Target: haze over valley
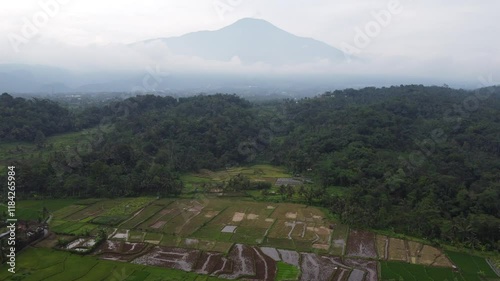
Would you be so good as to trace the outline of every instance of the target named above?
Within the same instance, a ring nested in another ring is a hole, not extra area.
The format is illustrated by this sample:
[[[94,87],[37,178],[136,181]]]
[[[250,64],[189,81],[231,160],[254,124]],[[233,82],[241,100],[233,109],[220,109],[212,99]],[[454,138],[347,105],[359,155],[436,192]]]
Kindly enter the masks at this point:
[[[127,10],[121,15],[113,15],[118,19],[125,19],[125,14],[134,14],[129,18],[142,24],[126,29],[126,23],[119,25],[88,7],[100,8],[92,2],[86,8],[77,3],[36,5],[30,11],[21,5],[3,18],[4,41],[0,42],[0,82],[8,92],[26,93],[103,92],[154,92],[176,94],[186,94],[226,92],[246,93],[250,89],[263,94],[305,95],[312,96],[328,90],[374,86],[378,87],[405,84],[441,85],[471,89],[486,85],[478,79],[498,72],[499,56],[495,41],[496,27],[487,21],[493,9],[479,9],[495,3],[479,3],[474,17],[476,21],[468,20],[467,10],[456,7],[451,8],[438,5],[430,12],[424,2],[395,1],[358,4],[357,8],[318,1],[316,5],[303,7],[303,14],[297,6],[289,12],[291,17],[276,16],[278,6],[243,3],[225,6],[218,1],[196,5],[189,0],[184,6],[193,8],[192,12],[207,8],[206,13],[198,18],[189,17],[193,22],[176,20],[167,4],[158,8],[165,16],[152,15],[148,21],[143,14]],[[87,27],[97,31],[93,36],[85,29],[85,22],[79,20],[69,21],[79,8],[81,13],[96,21]],[[313,13],[322,9],[330,15],[322,17],[324,24]],[[439,13],[451,14],[446,21],[438,17]],[[47,17],[47,21],[40,22],[36,16]],[[483,40],[488,47],[480,49]],[[60,25],[66,19],[70,25]]]
[[[4,2],[0,11],[0,250],[0,281],[229,281],[500,281],[500,48],[499,1],[363,0],[140,0],[104,1],[96,0],[26,0]]]

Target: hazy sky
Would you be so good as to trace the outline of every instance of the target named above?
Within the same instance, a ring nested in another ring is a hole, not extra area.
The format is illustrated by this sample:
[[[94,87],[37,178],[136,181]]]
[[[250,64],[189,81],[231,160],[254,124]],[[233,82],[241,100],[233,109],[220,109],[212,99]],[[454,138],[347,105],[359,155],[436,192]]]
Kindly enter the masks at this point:
[[[317,39],[339,48],[346,44],[355,46],[356,27],[364,30],[371,21],[376,21],[374,14],[382,10],[390,11],[389,5],[398,5],[397,11],[383,25],[365,45],[359,47],[359,56],[368,58],[373,63],[365,68],[375,71],[382,66],[392,66],[396,72],[400,68],[422,74],[431,72],[437,75],[469,77],[499,73],[500,59],[500,26],[497,19],[500,8],[500,0],[467,1],[419,0],[273,0],[135,0],[108,1],[102,0],[23,0],[19,1],[4,1],[0,10],[0,63],[22,62],[27,63],[51,63],[76,67],[80,62],[88,60],[97,49],[102,53],[95,58],[106,57],[116,45],[153,38],[175,36],[198,30],[215,30],[230,24],[241,18],[250,17],[264,19],[285,30],[297,35]],[[36,25],[35,36],[18,46],[20,51],[16,53],[9,40],[18,35],[22,36],[22,30],[27,21],[33,22],[37,20],[45,23]],[[111,54],[109,60],[114,56],[118,65],[122,63],[118,54]],[[356,72],[355,66],[349,65],[345,70]],[[40,3],[50,3],[48,12]],[[73,55],[79,53],[80,60]],[[43,13],[50,15],[45,19]]]

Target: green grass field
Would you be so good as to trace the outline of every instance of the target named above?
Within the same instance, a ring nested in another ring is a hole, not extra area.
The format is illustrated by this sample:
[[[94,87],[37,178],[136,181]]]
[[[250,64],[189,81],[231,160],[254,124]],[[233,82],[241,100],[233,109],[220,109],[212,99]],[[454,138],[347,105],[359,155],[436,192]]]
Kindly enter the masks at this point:
[[[431,267],[426,267],[422,265],[418,265],[410,264],[402,262],[391,262],[381,261],[381,273],[382,281],[434,281],[469,281],[482,280],[480,279],[465,279],[458,273],[453,272],[452,269],[447,268]]]
[[[278,269],[277,270],[276,281],[289,281],[298,280],[300,274],[300,270],[298,267],[284,263],[285,262],[278,262],[277,265]]]
[[[500,280],[500,279],[487,263],[485,259],[481,257],[469,255],[469,254],[461,252],[457,252],[447,251],[446,254],[451,260],[460,270],[461,274],[465,277],[471,279],[476,277],[473,276],[481,276],[486,278],[489,280]]]
[[[63,208],[72,205],[79,200],[73,199],[48,199],[46,200],[21,200],[16,203],[16,215],[17,219],[24,220],[38,220],[42,215],[42,211],[44,207],[51,213],[55,212]],[[3,203],[0,206],[2,212],[7,210],[7,205]]]
[[[234,244],[258,245],[339,256],[343,255],[341,247],[333,247],[334,240],[347,242],[348,226],[340,224],[333,219],[325,215],[321,209],[298,204],[259,202],[247,200],[223,199],[215,198],[170,200],[147,198],[122,198],[124,199],[78,200],[40,200],[18,201],[26,217],[34,217],[44,206],[55,213],[50,226],[52,231],[62,234],[82,235],[95,234],[102,225],[92,224],[93,220],[99,219],[108,228],[116,222],[106,220],[115,216],[122,218],[124,222],[118,227],[121,233],[129,233],[128,242],[142,242],[146,240],[164,246],[194,248],[206,251],[216,251],[227,253]],[[154,272],[147,271],[144,266],[128,265],[114,263],[108,264],[90,257],[85,258],[45,249],[30,249],[20,255],[18,276],[19,280],[76,280],[71,278],[79,276],[80,280],[118,280],[110,277],[109,272],[116,272],[115,267],[125,271],[126,280],[157,280]],[[445,252],[459,269],[456,273],[451,268],[429,267],[399,262],[381,262],[382,280],[419,280],[495,281],[500,280],[490,268],[484,259],[463,253],[453,252]],[[278,266],[278,280],[296,280],[297,270],[283,264]],[[188,275],[175,271],[179,279],[165,279],[168,280],[212,280],[206,276]],[[234,233],[224,233],[220,231],[226,226],[236,226]],[[79,270],[70,276],[64,268],[77,266]],[[328,249],[311,247],[318,241],[326,245]],[[13,280],[7,278],[0,274],[0,280]],[[112,233],[113,229],[108,229],[108,234]],[[45,257],[37,260],[40,255]],[[328,229],[332,225],[333,230]]]
[[[349,227],[346,225],[339,224],[335,224],[332,233],[331,239],[332,245],[330,248],[329,254],[333,255],[340,256],[344,255],[346,245],[349,231]]]
[[[456,272],[449,268],[435,267],[428,267],[421,265],[417,265],[400,262],[393,262],[381,261],[381,271],[382,281],[387,281],[391,280],[398,281],[432,281],[436,280],[443,281],[498,281],[500,279],[491,269],[486,263],[484,259],[479,257],[469,255],[465,253],[447,252],[448,255],[460,270]]]
[[[125,228],[134,228],[136,227],[145,221],[150,218],[164,208],[162,207],[164,206],[155,205],[151,205],[149,206],[148,206],[137,215],[128,219],[121,224],[120,227]]]

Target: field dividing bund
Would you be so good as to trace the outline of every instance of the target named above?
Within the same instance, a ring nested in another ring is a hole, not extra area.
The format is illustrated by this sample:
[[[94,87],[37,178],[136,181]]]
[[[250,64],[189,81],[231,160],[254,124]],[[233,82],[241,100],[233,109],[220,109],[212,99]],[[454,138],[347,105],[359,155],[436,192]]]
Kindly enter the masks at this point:
[[[158,212],[163,209],[163,206],[154,204],[148,206],[143,209],[142,209],[137,212],[129,219],[120,224],[119,227],[124,228],[134,228],[145,221],[150,218]]]
[[[302,253],[272,248],[262,248],[240,244],[235,244],[227,254],[211,251],[201,251],[197,249],[190,249],[171,247],[156,246],[150,251],[132,260],[132,264],[163,267],[177,269],[230,279],[270,280],[297,280],[300,275],[300,280],[308,281],[313,280],[323,281],[336,280],[343,281],[352,280],[377,281],[377,261],[350,259],[343,261],[340,257],[324,256],[313,253]]]
[[[429,266],[444,267],[451,268],[453,265],[446,255],[440,250],[431,246],[422,244],[418,242],[389,237],[381,235],[377,235],[376,238],[377,251],[380,260],[398,261]]]
[[[72,221],[80,221],[88,218],[92,219],[108,210],[109,209],[117,205],[120,201],[121,200],[104,200],[87,206],[81,210],[74,213],[66,217],[65,216],[65,220]]]
[[[146,281],[162,280],[167,281],[191,281],[200,280],[221,281],[226,279],[214,277],[210,277],[193,273],[166,268],[146,267],[142,265],[112,261],[100,260],[94,257],[77,255],[66,252],[40,248],[28,248],[19,256],[15,276],[19,277],[15,280],[32,281],[90,281],[103,280],[114,281],[123,280]],[[14,280],[12,274],[7,269],[6,265],[0,266],[0,281]]]
[[[118,200],[115,205],[101,213],[99,216],[92,220],[95,223],[107,225],[116,225],[125,220],[146,206],[152,203],[156,199],[145,197],[141,197],[137,198],[119,199]]]
[[[143,280],[147,281],[162,280],[226,280],[221,278],[248,278],[254,280],[305,280],[376,281],[380,273],[383,280],[422,280],[495,281],[499,280],[484,259],[461,253],[448,252],[453,264],[442,251],[429,245],[353,229],[334,221],[327,220],[320,209],[303,205],[221,199],[179,199],[125,198],[75,201],[70,205],[60,204],[50,225],[52,232],[65,234],[59,236],[53,233],[46,239],[38,243],[36,249],[30,248],[20,254],[19,268],[24,281],[37,280]],[[107,239],[86,256],[75,255],[69,252],[49,250],[42,247],[57,247],[59,237],[71,243],[65,249],[77,250],[94,248],[88,246],[89,236],[99,234],[102,228],[106,229]],[[67,267],[78,267],[74,275],[68,272]],[[4,275],[0,274],[0,280],[12,280]],[[452,265],[458,265],[458,270],[454,273]],[[166,273],[173,275],[161,280]],[[93,224],[98,219],[103,225]]]
[[[345,235],[348,228],[337,223],[338,230],[334,233],[329,223],[324,220],[324,214],[319,209],[298,204],[282,204],[241,201],[237,204],[230,200],[220,199],[211,199],[203,201],[183,199],[174,201],[162,199],[154,201],[150,198],[136,198],[132,199],[118,199],[82,202],[78,205],[66,207],[67,216],[55,217],[53,229],[56,233],[77,235],[86,232],[94,232],[99,224],[108,227],[116,225],[121,230],[120,239],[130,239],[134,242],[150,241],[155,244],[167,246],[192,246],[201,242],[211,246],[210,242],[243,243],[251,245],[275,245],[282,248],[303,251],[313,250],[328,253],[335,235],[335,242],[340,242],[340,252],[344,253]],[[150,233],[164,234],[146,238]]]
[[[64,219],[69,216],[87,207],[88,206],[82,205],[71,205],[57,211],[53,213],[53,216],[59,219]]]
[[[143,230],[146,230],[161,232],[164,226],[168,221],[177,216],[181,214],[181,210],[173,208],[167,207],[165,207],[148,219],[136,227]]]

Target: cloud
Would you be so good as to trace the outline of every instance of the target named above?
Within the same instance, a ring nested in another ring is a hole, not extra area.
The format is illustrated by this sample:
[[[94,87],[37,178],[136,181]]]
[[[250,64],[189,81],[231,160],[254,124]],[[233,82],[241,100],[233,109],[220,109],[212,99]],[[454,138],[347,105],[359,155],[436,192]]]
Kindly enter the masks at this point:
[[[81,71],[129,71],[142,70],[147,66],[158,65],[170,71],[195,71],[267,73],[339,73],[393,75],[405,74],[409,76],[438,78],[443,81],[475,80],[477,76],[487,73],[499,74],[500,58],[500,38],[496,35],[500,33],[500,27],[495,21],[500,4],[497,0],[487,0],[476,2],[457,0],[452,3],[442,0],[399,0],[404,9],[402,13],[394,16],[390,24],[381,31],[359,55],[365,59],[361,62],[335,64],[325,61],[293,66],[274,67],[264,64],[242,65],[238,58],[225,62],[210,61],[194,57],[179,56],[171,53],[163,44],[131,47],[125,44],[152,38],[176,36],[194,31],[219,29],[243,17],[258,17],[269,21],[283,29],[298,35],[317,39],[339,48],[343,42],[352,42],[358,28],[363,29],[373,18],[373,13],[386,9],[390,0],[362,0],[358,1],[336,0],[278,0],[274,1],[258,0],[195,0],[173,1],[147,0],[124,0],[119,2],[91,0],[83,1],[68,0],[28,43],[21,45],[21,53],[15,53],[8,39],[9,34],[21,32],[24,19],[32,20],[34,15],[43,10],[39,4],[57,0],[27,0],[4,2],[0,14],[0,63],[46,64]],[[222,16],[215,7],[219,2],[226,5]]]

